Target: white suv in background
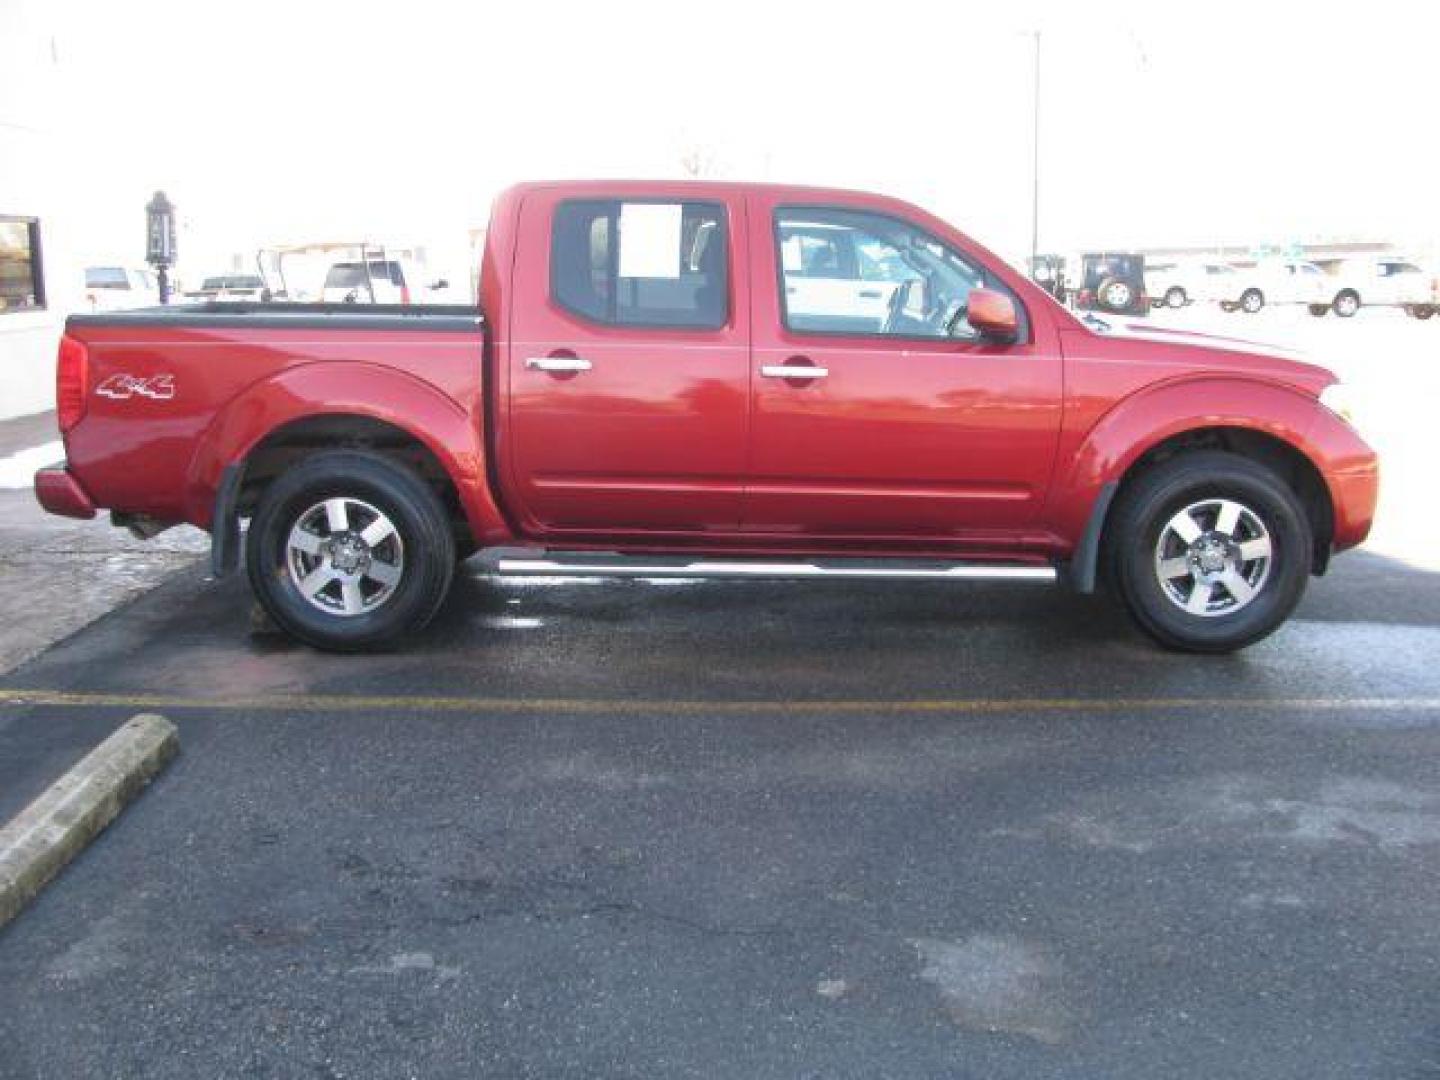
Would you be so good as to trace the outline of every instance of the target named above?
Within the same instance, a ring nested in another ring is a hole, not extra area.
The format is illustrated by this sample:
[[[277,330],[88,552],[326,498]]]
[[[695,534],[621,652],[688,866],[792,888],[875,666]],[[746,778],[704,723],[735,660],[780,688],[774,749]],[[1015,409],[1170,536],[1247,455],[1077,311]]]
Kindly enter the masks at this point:
[[[1305,305],[1314,313],[1317,306],[1327,305],[1332,295],[1331,280],[1319,266],[1311,262],[1294,260],[1266,260],[1250,268],[1236,268],[1227,295],[1220,297],[1221,307],[1228,311],[1240,310],[1254,315],[1268,305]]]
[[[1331,282],[1332,288],[1326,303],[1310,310],[1320,317],[1330,310],[1340,317],[1352,317],[1363,306],[1379,306],[1398,307],[1414,318],[1429,319],[1437,309],[1436,278],[1415,263],[1399,258],[1385,256],[1376,258],[1348,260],[1342,264]]]
[[[103,311],[158,306],[160,302],[157,278],[151,270],[116,266],[95,266],[85,268],[85,296],[90,309]]]
[[[1144,273],[1146,293],[1150,298],[1153,307],[1181,308],[1201,298],[1206,270],[1202,264],[1181,262],[1177,263],[1155,262],[1147,258]]]
[[[1171,264],[1160,263],[1152,266],[1147,262],[1145,273],[1147,294],[1155,307],[1180,308],[1193,303],[1238,301],[1236,269],[1227,264],[1211,262],[1183,262]]]
[[[337,261],[330,264],[323,282],[321,298],[324,302],[395,304],[446,302],[451,295],[450,284],[447,280],[429,275],[420,264],[405,258],[386,257],[382,259],[369,258],[368,263],[360,259]]]

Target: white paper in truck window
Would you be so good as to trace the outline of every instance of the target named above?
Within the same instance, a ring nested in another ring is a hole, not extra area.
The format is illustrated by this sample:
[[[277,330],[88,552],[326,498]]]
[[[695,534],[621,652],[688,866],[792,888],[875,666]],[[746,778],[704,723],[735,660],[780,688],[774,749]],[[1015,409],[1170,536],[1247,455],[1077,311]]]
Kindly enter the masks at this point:
[[[680,276],[682,223],[683,208],[682,204],[627,204],[622,204],[619,223],[620,240],[619,276],[623,278],[653,278],[675,279]]]

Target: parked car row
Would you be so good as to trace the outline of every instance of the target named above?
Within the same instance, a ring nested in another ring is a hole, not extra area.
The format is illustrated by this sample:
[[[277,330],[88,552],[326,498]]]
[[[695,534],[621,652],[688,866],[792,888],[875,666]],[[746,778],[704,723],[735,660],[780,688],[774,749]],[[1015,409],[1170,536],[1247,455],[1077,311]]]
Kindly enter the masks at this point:
[[[172,276],[170,302],[176,304],[218,301],[243,302],[267,302],[275,300],[392,304],[455,302],[459,299],[446,277],[437,275],[408,253],[395,253],[378,246],[325,244],[275,250],[281,255],[304,253],[315,255],[320,261],[310,269],[317,277],[307,286],[302,282],[287,282],[282,271],[273,285],[260,273],[230,272],[203,277],[199,288],[185,288]],[[157,306],[161,302],[156,275],[151,269],[116,265],[85,268],[86,297],[89,309],[98,311],[125,310]]]
[[[1180,308],[1199,303],[1215,303],[1223,310],[1254,314],[1268,307],[1303,306],[1316,318],[1332,313],[1341,318],[1353,317],[1362,307],[1392,307],[1422,321],[1440,312],[1440,273],[1403,258],[1385,257],[1346,260],[1329,269],[1309,260],[1267,259],[1244,266],[1216,261],[1148,261],[1142,253],[1094,252],[1071,258],[1054,255],[1041,256],[1032,261],[1032,277],[1057,299],[1072,302],[1077,309],[1138,316],[1153,308]]]
[[[1255,313],[1268,306],[1303,305],[1318,318],[1332,312],[1340,317],[1353,317],[1363,306],[1399,308],[1415,318],[1428,319],[1440,308],[1440,278],[1406,259],[1386,258],[1347,260],[1330,272],[1313,262],[1298,260],[1266,260],[1245,268],[1216,263],[1181,263],[1153,265],[1146,272],[1147,291],[1154,306],[1178,308],[1197,302],[1215,302],[1228,311]]]

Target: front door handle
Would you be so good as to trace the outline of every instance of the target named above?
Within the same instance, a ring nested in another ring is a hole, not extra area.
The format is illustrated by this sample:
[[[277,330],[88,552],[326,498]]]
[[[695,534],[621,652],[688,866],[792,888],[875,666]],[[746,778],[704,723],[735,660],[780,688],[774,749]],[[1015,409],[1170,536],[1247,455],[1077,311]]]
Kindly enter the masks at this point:
[[[525,366],[530,369],[554,373],[572,373],[588,371],[592,369],[592,363],[585,359],[574,356],[545,356],[526,358]]]
[[[762,376],[770,378],[795,379],[813,379],[827,377],[829,373],[828,368],[808,365],[777,364],[779,365],[763,365],[760,370]]]

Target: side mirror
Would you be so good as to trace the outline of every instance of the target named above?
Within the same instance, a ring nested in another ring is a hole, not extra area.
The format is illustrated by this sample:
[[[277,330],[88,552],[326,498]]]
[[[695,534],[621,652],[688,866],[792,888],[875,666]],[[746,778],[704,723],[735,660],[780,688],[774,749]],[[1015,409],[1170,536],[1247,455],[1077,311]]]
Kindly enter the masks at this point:
[[[967,322],[983,337],[1000,341],[1013,341],[1018,336],[1019,322],[1014,303],[1008,295],[995,290],[984,288],[975,288],[968,295]]]

